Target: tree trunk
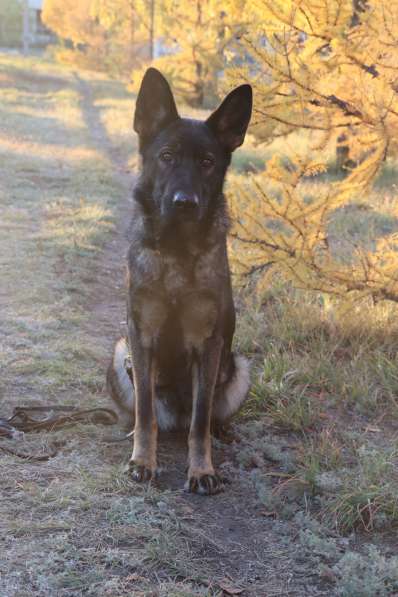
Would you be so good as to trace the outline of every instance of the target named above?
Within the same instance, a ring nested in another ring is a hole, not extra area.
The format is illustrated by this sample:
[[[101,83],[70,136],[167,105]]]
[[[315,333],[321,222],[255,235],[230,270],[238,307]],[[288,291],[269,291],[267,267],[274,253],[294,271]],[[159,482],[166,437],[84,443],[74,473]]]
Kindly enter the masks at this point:
[[[155,55],[154,47],[155,41],[154,37],[155,33],[154,34],[155,6],[155,0],[148,0],[150,1],[150,5],[149,7],[150,11],[149,18],[150,23],[149,24],[149,56],[151,61],[155,58],[154,53]]]
[[[30,42],[29,35],[29,4],[28,0],[24,0],[23,7],[23,29],[22,40],[23,54],[26,55],[29,53],[29,40]]]

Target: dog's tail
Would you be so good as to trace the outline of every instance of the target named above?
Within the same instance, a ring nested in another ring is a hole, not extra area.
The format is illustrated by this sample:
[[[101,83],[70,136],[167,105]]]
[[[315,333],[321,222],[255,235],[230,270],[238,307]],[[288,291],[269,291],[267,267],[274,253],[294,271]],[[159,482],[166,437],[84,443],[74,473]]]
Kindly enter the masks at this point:
[[[107,388],[109,393],[115,404],[118,414],[120,423],[126,428],[131,429],[134,424],[134,387],[129,372],[129,364],[130,358],[128,346],[126,338],[122,338],[116,343],[112,360],[107,371]]]
[[[125,429],[132,430],[134,426],[135,394],[132,373],[132,357],[129,351],[127,339],[123,337],[119,339],[115,346],[113,358],[107,370],[107,388],[109,393],[115,404],[118,416],[119,422]],[[167,399],[167,394],[163,389],[162,396],[165,400],[155,400],[156,412],[159,428],[165,431],[169,431],[178,427],[176,414],[172,412]]]
[[[214,419],[219,423],[223,423],[229,419],[238,411],[247,397],[250,386],[250,365],[248,359],[242,355],[232,354],[233,364],[233,372],[229,379],[219,388],[216,394],[213,410]]]

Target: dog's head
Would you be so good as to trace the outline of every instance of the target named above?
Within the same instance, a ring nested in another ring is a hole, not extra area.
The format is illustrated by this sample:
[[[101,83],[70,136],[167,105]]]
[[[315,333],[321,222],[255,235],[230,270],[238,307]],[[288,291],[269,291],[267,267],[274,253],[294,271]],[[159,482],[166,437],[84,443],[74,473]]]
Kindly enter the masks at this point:
[[[153,68],[149,68],[145,73],[137,99],[134,121],[134,128],[139,137],[139,146],[142,159],[142,180],[143,190],[148,208],[158,213],[165,222],[173,223],[186,222],[202,222],[215,209],[222,196],[222,189],[226,171],[231,159],[232,152],[243,143],[246,131],[250,120],[252,108],[252,91],[250,85],[241,85],[232,91],[206,121],[191,120],[180,117],[169,85],[161,73]]]

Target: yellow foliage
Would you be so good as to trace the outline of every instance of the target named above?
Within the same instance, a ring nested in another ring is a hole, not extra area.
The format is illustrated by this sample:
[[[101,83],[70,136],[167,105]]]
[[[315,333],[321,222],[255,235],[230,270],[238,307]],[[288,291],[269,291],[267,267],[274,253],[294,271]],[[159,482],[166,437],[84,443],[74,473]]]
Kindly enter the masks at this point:
[[[45,23],[63,39],[72,42],[73,48],[62,49],[62,56],[70,58],[98,70],[106,70],[114,74],[132,74],[132,89],[136,90],[144,72],[151,62],[153,52],[155,59],[151,63],[162,70],[171,82],[176,93],[189,104],[199,107],[217,102],[217,86],[219,75],[223,71],[227,52],[236,35],[244,29],[243,13],[247,0],[225,0],[222,5],[216,0],[195,0],[191,2],[184,0],[83,0],[78,3],[71,0],[45,0],[43,15]]]
[[[46,0],[44,4],[42,17],[45,23],[62,37],[71,40],[76,44],[83,44],[88,42],[93,34],[94,24],[91,14],[91,0],[81,0],[78,4],[73,0],[64,0],[60,1],[54,0]]]
[[[73,0],[45,0],[43,10],[43,20],[52,30],[56,32],[67,47],[58,48],[56,53],[62,60],[97,70],[105,70],[115,75],[126,74],[143,62],[148,60],[148,35],[149,25],[148,2],[144,0],[81,0],[77,3]]]
[[[176,95],[188,104],[194,107],[210,106],[218,101],[218,79],[225,66],[226,55],[236,36],[244,28],[243,9],[247,0],[226,0],[220,5],[219,0],[196,0],[189,2],[185,0],[162,0],[157,3],[157,32],[164,54],[152,61],[152,65],[162,71],[170,82]],[[136,90],[143,75],[144,67],[140,72],[133,71],[132,76],[133,80],[132,88]]]
[[[265,172],[242,184],[233,183],[231,197],[235,227],[231,246],[237,269],[242,274],[256,274],[261,285],[275,273],[282,274],[296,286],[333,294],[345,298],[371,295],[375,299],[398,299],[397,234],[392,234],[376,242],[372,251],[357,250],[351,262],[337,258],[330,236],[329,224],[335,212],[356,200],[366,201],[369,189],[386,157],[397,154],[398,119],[398,4],[387,0],[369,1],[363,11],[354,11],[352,0],[257,0],[251,3],[252,20],[242,39],[245,50],[252,56],[251,67],[231,68],[228,81],[235,83],[244,78],[255,87],[255,116],[252,131],[259,142],[268,143],[280,136],[286,137],[294,131],[312,130],[317,140],[313,148],[322,152],[330,146],[349,144],[350,165],[344,177],[337,180],[327,176],[309,192],[308,178],[326,170],[322,160],[288,151],[283,158],[275,156],[267,163]]]

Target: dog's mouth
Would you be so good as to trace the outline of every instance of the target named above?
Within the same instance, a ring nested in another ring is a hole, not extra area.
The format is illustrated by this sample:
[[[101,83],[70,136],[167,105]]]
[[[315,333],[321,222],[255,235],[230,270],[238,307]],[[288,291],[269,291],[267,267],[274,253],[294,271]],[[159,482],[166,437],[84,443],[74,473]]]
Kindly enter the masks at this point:
[[[198,200],[193,201],[183,201],[179,202],[173,201],[163,201],[161,209],[161,216],[165,225],[171,224],[176,225],[184,225],[188,224],[192,225],[199,224],[203,217],[203,210]]]
[[[200,218],[199,209],[185,209],[187,210],[176,211],[175,216],[176,220],[183,223],[189,223],[193,224],[197,222],[199,222]]]

